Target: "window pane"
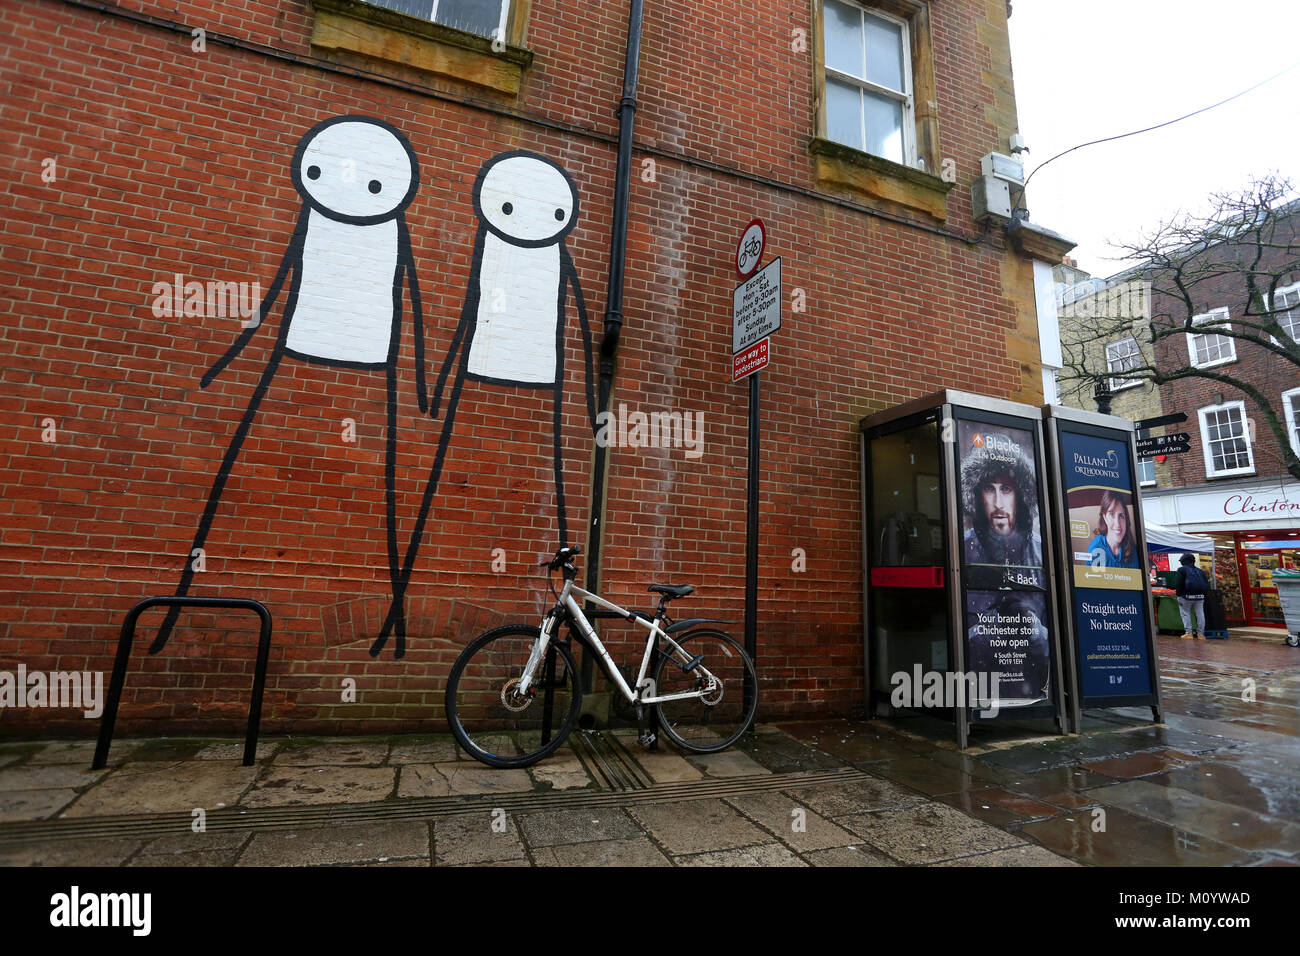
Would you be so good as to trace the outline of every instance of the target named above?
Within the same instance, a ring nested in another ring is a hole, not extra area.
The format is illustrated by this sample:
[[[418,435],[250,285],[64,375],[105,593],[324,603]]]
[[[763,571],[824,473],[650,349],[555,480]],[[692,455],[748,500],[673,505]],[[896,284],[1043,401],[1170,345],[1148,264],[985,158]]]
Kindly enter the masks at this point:
[[[1139,475],[1140,483],[1155,483],[1154,461],[1148,459],[1139,461]]]
[[[897,24],[867,15],[865,19],[866,78],[872,82],[900,92],[905,92],[903,77],[902,28]]]
[[[859,77],[863,76],[862,17],[859,9],[831,0],[827,0],[824,8],[825,50],[826,65],[832,69]]]
[[[374,5],[384,7],[402,13],[428,20],[432,18],[433,0],[368,0]]]
[[[827,83],[827,132],[830,139],[859,149],[863,149],[861,118],[861,95],[856,87],[828,78]]]
[[[500,25],[503,0],[439,0],[437,8],[436,22],[465,31],[489,37]]]
[[[1284,333],[1296,341],[1300,341],[1300,306],[1300,293],[1290,292],[1278,297],[1277,308],[1287,310],[1279,313],[1276,317]]]
[[[863,92],[863,98],[866,120],[866,151],[898,163],[904,163],[902,131],[902,104],[897,101],[871,93]]]

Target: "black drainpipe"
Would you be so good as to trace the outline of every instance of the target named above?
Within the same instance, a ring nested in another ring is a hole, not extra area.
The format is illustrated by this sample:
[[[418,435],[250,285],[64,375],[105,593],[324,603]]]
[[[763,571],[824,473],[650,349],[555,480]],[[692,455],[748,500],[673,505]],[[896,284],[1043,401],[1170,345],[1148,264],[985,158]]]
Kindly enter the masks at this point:
[[[623,299],[634,124],[643,14],[643,0],[631,0],[630,5],[622,96],[618,108],[619,132],[606,310],[603,336],[600,348],[598,386],[598,412],[609,412],[616,359],[623,320]],[[586,589],[599,593],[603,508],[608,465],[607,448],[597,445],[595,452],[589,531],[587,536]],[[593,671],[592,655],[582,654],[582,675],[584,688],[590,690]]]

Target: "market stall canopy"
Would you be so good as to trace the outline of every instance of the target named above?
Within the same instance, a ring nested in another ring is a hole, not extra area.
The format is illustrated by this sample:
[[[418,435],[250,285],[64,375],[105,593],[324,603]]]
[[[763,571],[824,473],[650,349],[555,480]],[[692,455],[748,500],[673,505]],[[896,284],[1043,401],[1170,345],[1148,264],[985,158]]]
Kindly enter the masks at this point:
[[[1147,545],[1149,553],[1187,553],[1213,555],[1215,544],[1214,540],[1208,536],[1188,534],[1148,521],[1145,526]]]

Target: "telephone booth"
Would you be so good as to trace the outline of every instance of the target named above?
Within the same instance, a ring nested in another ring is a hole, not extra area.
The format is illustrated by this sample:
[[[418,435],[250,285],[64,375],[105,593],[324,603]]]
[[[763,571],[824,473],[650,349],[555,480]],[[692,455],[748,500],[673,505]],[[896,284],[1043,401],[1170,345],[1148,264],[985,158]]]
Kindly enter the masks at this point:
[[[972,727],[988,721],[1046,720],[1065,733],[1057,600],[1044,463],[1042,416],[1038,408],[953,390],[945,390],[862,419],[863,550],[868,712],[880,716],[916,710],[953,720],[959,747],[966,747]]]

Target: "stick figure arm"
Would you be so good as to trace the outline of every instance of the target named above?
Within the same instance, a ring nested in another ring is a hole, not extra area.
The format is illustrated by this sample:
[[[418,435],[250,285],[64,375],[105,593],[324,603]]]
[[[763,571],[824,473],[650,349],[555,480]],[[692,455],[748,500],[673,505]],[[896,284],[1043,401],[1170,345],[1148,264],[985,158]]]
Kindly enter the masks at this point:
[[[402,261],[405,269],[413,316],[413,330],[415,353],[417,399],[421,413],[428,413],[429,407],[426,379],[425,354],[425,340],[422,304],[410,240],[404,220],[401,222],[402,236]]]
[[[593,344],[588,316],[583,295],[573,262],[567,250],[562,247],[563,267],[568,281],[572,288],[578,313],[585,357],[586,385],[586,396],[589,415],[594,433],[598,430],[594,387]]]
[[[200,387],[205,388],[239,355],[260,327],[281,291],[290,269],[294,267],[298,259],[308,214],[305,208],[300,216],[291,241],[268,291],[259,306],[257,313],[232,345],[208,370],[200,379]]]
[[[480,294],[478,266],[481,261],[485,242],[485,232],[481,227],[476,239],[472,261],[470,281],[466,297],[457,327],[445,358],[436,383],[430,411],[430,416],[436,418],[439,413],[442,395],[450,369],[462,347],[468,349],[472,338],[472,330],[477,314]]]

